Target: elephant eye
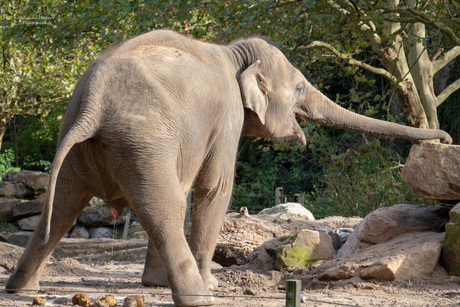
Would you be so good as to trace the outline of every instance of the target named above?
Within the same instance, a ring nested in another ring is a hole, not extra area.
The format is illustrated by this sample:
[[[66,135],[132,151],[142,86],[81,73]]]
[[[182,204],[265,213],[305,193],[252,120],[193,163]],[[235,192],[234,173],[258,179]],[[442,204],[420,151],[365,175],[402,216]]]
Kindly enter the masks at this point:
[[[301,83],[297,84],[296,89],[296,93],[297,95],[301,95],[305,93],[305,83],[303,82],[299,82]]]

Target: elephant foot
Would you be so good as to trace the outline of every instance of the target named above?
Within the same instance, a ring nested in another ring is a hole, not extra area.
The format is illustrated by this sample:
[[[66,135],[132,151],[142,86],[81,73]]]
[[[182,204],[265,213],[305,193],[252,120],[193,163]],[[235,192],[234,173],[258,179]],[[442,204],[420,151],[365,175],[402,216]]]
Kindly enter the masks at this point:
[[[208,289],[212,291],[217,290],[218,284],[218,282],[216,278],[215,278],[210,272],[201,274],[203,281]]]
[[[207,290],[200,293],[196,293],[192,292],[194,294],[188,295],[173,294],[173,300],[176,306],[207,306],[214,305],[214,297],[213,297],[211,292]]]
[[[38,278],[25,280],[26,279],[17,278],[15,274],[13,274],[8,280],[6,284],[5,283],[5,288],[6,292],[11,293],[16,293],[24,291],[39,291],[40,288]]]
[[[153,286],[158,287],[168,287],[169,285],[165,269],[162,267],[155,269],[151,269],[146,267],[144,270],[141,282],[143,286],[149,287]]]

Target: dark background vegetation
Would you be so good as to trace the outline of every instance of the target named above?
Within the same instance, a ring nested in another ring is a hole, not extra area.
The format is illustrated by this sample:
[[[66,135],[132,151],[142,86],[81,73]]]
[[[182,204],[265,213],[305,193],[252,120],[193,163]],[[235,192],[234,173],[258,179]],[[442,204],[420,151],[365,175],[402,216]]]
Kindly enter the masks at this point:
[[[104,50],[131,37],[155,29],[170,29],[219,44],[224,44],[237,38],[257,35],[269,38],[284,52],[289,60],[314,84],[326,95],[344,107],[362,114],[404,124],[405,120],[392,97],[392,87],[381,77],[348,65],[332,57],[324,57],[316,51],[303,48],[314,40],[327,38],[349,48],[356,58],[373,62],[375,56],[366,40],[337,17],[324,1],[212,1],[112,1],[64,1],[50,0],[30,1],[0,0],[2,76],[1,97],[3,102],[12,101],[2,111],[8,120],[0,154],[0,174],[12,169],[49,171],[54,156],[61,118],[74,87],[86,66]],[[301,148],[281,141],[249,138],[242,138],[240,145],[232,208],[247,206],[251,212],[274,205],[274,189],[282,186],[286,194],[303,193],[306,197],[305,206],[318,217],[333,215],[362,216],[379,207],[401,203],[430,204],[415,195],[401,180],[400,173],[411,146],[409,141],[379,138],[321,127],[311,123],[301,123],[307,138],[307,147]],[[455,144],[459,142],[460,95],[457,90],[438,110],[441,127],[453,135]],[[443,38],[435,31],[431,31],[430,42],[443,46]],[[454,69],[449,70],[451,80],[460,78],[458,57]]]

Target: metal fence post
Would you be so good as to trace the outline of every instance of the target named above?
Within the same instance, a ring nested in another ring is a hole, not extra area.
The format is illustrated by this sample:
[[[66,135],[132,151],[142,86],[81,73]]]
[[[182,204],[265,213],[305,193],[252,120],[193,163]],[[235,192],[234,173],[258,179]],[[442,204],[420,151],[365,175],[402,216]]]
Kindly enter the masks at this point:
[[[123,240],[127,240],[128,238],[129,227],[130,223],[131,215],[131,210],[128,210],[126,215],[125,220],[123,231],[122,238]]]
[[[295,280],[291,279],[286,281],[286,307],[300,307],[301,299],[301,280]]]
[[[277,187],[275,190],[275,205],[278,205],[284,203],[283,194],[283,188],[281,187]]]

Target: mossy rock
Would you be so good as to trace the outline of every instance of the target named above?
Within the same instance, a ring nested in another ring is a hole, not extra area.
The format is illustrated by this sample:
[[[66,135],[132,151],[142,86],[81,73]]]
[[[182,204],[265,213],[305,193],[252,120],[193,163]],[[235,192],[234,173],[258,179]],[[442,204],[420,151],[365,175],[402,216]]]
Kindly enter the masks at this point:
[[[305,229],[295,235],[290,237],[289,239],[283,238],[283,240],[288,243],[278,247],[276,254],[276,260],[275,267],[279,269],[287,267],[300,267],[305,266],[318,260],[332,260],[333,252],[332,238],[327,234]]]
[[[450,221],[446,225],[446,232],[445,239],[443,247],[442,260],[443,265],[446,271],[451,275],[455,275],[460,276],[460,203],[450,210]]]

